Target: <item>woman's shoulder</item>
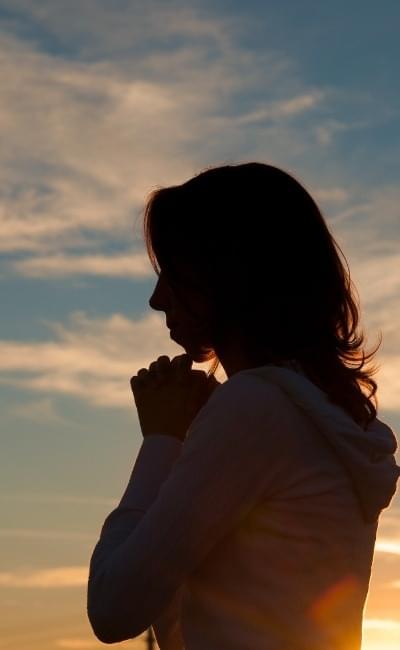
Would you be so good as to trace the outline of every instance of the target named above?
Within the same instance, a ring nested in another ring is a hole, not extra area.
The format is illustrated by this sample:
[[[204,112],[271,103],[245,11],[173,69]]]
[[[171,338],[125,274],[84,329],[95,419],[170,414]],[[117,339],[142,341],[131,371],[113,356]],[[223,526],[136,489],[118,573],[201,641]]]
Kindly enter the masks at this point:
[[[205,455],[209,454],[208,447],[215,455],[220,448],[221,453],[232,453],[236,458],[238,454],[244,463],[248,457],[249,467],[256,462],[256,457],[265,468],[266,459],[284,472],[295,457],[300,444],[304,428],[309,429],[310,423],[306,420],[301,423],[302,415],[289,396],[279,384],[247,372],[239,371],[218,386],[192,422],[185,441],[187,455],[193,453],[195,457],[203,448]]]
[[[269,432],[269,442],[276,438],[276,442],[298,445],[307,436],[314,439],[316,430],[316,423],[304,406],[305,400],[310,410],[324,417],[324,393],[314,386],[303,373],[291,368],[269,365],[241,370],[217,387],[204,408],[203,416],[209,420],[215,419],[233,427],[244,427],[264,435],[266,428]]]
[[[249,406],[261,409],[284,406],[290,401],[287,394],[279,384],[270,379],[264,378],[252,373],[247,370],[243,370],[235,373],[214,390],[208,402],[211,406],[223,408],[230,405],[237,412],[241,411],[246,412]]]
[[[287,435],[291,435],[298,422],[299,414],[298,409],[282,386],[271,378],[266,378],[244,370],[234,374],[216,388],[197,416],[196,421],[201,421],[208,425],[214,424],[222,430],[231,431],[235,429],[242,429],[263,435],[266,428],[277,433],[282,436],[283,430],[287,430]]]

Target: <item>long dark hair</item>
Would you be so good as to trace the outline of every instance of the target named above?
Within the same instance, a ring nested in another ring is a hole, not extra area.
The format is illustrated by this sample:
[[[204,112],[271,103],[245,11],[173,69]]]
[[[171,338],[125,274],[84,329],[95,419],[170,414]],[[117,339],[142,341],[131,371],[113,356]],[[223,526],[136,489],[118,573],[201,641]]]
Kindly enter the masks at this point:
[[[290,174],[274,166],[258,162],[210,167],[182,184],[153,190],[147,198],[144,211],[144,234],[148,255],[157,274],[162,270],[177,294],[183,286],[199,291],[209,299],[213,315],[210,335],[212,341],[222,340],[227,328],[235,328],[255,366],[293,359],[297,360],[308,377],[326,393],[331,401],[343,408],[365,429],[377,414],[377,383],[371,378],[380,367],[364,368],[380,346],[382,338],[374,350],[366,354],[364,350],[364,334],[358,330],[359,314],[359,299],[345,256],[330,231],[316,203],[304,187]],[[212,364],[207,374],[214,374],[220,362],[214,350],[207,348]],[[347,271],[342,262],[339,252],[346,263]],[[370,392],[364,395],[362,386]]]

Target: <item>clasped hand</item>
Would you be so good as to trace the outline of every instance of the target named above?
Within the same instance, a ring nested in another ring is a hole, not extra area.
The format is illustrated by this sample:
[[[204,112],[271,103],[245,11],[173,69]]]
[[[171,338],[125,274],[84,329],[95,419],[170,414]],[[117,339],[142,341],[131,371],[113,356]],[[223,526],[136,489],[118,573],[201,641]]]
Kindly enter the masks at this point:
[[[151,363],[148,368],[142,368],[130,379],[130,383],[137,410],[142,433],[144,437],[153,433],[159,433],[176,437],[182,441],[185,439],[188,428],[200,409],[204,406],[211,394],[220,384],[213,375],[208,378],[204,371],[191,369],[193,359],[187,354],[182,354],[170,360],[168,356],[163,355]]]

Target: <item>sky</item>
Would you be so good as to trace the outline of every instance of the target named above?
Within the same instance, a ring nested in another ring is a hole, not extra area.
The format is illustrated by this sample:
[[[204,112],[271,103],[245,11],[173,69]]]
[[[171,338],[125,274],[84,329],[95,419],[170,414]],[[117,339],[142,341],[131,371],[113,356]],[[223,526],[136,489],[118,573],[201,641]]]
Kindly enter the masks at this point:
[[[399,183],[400,105],[398,77],[400,10],[399,2],[290,0],[203,1],[0,0],[1,99],[0,112],[0,220],[2,225],[0,273],[0,355],[1,461],[0,650],[45,650],[101,648],[86,617],[86,589],[89,560],[105,518],[124,493],[142,438],[128,379],[162,354],[179,355],[185,350],[169,338],[164,315],[152,311],[147,303],[157,280],[145,250],[142,231],[142,212],[146,196],[156,187],[183,182],[206,167],[258,160],[280,166],[296,176],[314,197],[346,257],[359,297],[368,350],[384,338],[377,354],[378,416],[400,434],[400,187]],[[364,621],[363,650],[393,650],[400,645],[400,503],[398,495],[381,518]],[[143,638],[118,644],[144,649]],[[220,368],[216,378],[226,379]]]

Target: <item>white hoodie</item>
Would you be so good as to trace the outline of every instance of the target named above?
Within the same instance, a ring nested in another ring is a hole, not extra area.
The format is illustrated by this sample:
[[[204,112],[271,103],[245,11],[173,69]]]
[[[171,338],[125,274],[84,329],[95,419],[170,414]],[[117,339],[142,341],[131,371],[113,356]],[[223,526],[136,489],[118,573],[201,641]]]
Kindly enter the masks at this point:
[[[376,417],[365,432],[343,409],[336,405],[294,363],[281,367],[268,365],[239,371],[218,387],[190,425],[184,442],[158,432],[144,437],[127,488],[118,506],[107,516],[91,558],[87,597],[87,614],[96,636],[105,643],[114,643],[138,636],[152,624],[160,650],[358,650],[361,646],[362,616],[368,590],[379,512],[390,504],[400,471],[395,462],[396,439],[391,428]]]

